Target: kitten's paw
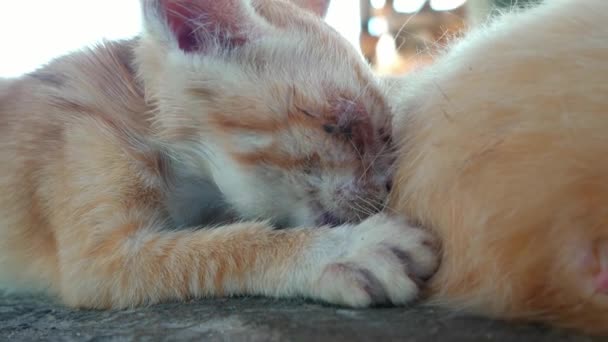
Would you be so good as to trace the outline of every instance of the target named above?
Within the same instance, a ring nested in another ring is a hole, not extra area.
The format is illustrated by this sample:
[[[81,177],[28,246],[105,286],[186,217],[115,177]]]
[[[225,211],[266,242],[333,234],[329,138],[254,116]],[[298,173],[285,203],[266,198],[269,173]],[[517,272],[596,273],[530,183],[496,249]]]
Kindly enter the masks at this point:
[[[342,240],[335,254],[335,260],[331,260],[324,268],[318,282],[319,295],[324,301],[355,307],[364,307],[376,304],[405,304],[417,298],[422,285],[435,271],[438,265],[438,254],[435,238],[425,230],[409,226],[403,219],[383,214],[377,214],[355,226],[334,227],[333,233]]]

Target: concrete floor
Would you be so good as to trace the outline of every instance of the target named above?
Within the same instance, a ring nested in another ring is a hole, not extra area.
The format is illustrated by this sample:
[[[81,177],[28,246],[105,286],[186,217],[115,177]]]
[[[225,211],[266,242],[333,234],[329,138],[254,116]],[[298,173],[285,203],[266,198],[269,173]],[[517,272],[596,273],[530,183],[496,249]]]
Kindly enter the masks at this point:
[[[412,308],[380,308],[364,310],[353,310],[321,305],[303,301],[287,301],[259,298],[245,298],[219,299],[157,305],[141,309],[122,311],[74,311],[61,306],[46,298],[37,296],[10,296],[0,294],[0,341],[217,341],[429,341],[511,341],[515,342],[534,341],[550,342],[573,341],[607,341],[607,338],[593,338],[536,326],[517,325],[470,317],[464,317],[434,309],[416,307]]]

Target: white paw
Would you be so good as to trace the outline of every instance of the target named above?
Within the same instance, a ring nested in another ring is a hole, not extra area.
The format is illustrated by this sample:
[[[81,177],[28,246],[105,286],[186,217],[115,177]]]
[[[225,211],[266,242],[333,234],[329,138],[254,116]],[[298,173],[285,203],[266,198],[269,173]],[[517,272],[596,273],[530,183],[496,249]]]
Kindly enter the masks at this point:
[[[334,249],[322,270],[317,285],[317,296],[327,302],[355,307],[364,307],[376,304],[405,304],[417,298],[424,281],[434,273],[438,265],[438,253],[434,236],[425,230],[408,225],[404,219],[383,214],[377,214],[354,226],[344,226],[333,228],[327,246]]]

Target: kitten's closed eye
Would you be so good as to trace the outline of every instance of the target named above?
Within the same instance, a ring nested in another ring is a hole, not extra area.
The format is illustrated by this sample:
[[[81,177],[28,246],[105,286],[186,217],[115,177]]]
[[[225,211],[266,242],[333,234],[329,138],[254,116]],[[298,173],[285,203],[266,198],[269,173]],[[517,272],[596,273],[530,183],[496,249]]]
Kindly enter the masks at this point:
[[[326,133],[332,134],[336,132],[337,131],[337,127],[333,125],[326,124],[322,126],[324,127],[323,128]]]
[[[316,118],[319,116],[314,115],[310,112],[302,108],[300,108],[296,106],[296,109],[307,116],[314,118]]]
[[[336,125],[329,124],[325,124],[322,126],[324,131],[329,134],[334,134],[339,135],[344,138],[348,140],[352,139],[353,135],[353,130],[351,125],[340,126]]]

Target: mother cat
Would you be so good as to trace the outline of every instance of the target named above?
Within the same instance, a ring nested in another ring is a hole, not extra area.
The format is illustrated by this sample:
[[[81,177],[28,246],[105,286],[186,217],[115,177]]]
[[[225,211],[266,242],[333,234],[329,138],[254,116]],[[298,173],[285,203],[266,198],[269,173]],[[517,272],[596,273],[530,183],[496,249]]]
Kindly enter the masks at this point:
[[[608,2],[603,0],[551,0],[536,8],[504,16],[489,27],[472,33],[428,69],[404,79],[391,80],[389,98],[395,100],[394,132],[400,148],[398,169],[390,206],[436,232],[443,242],[442,265],[430,284],[431,302],[497,317],[544,321],[597,333],[608,333],[608,158]]]

